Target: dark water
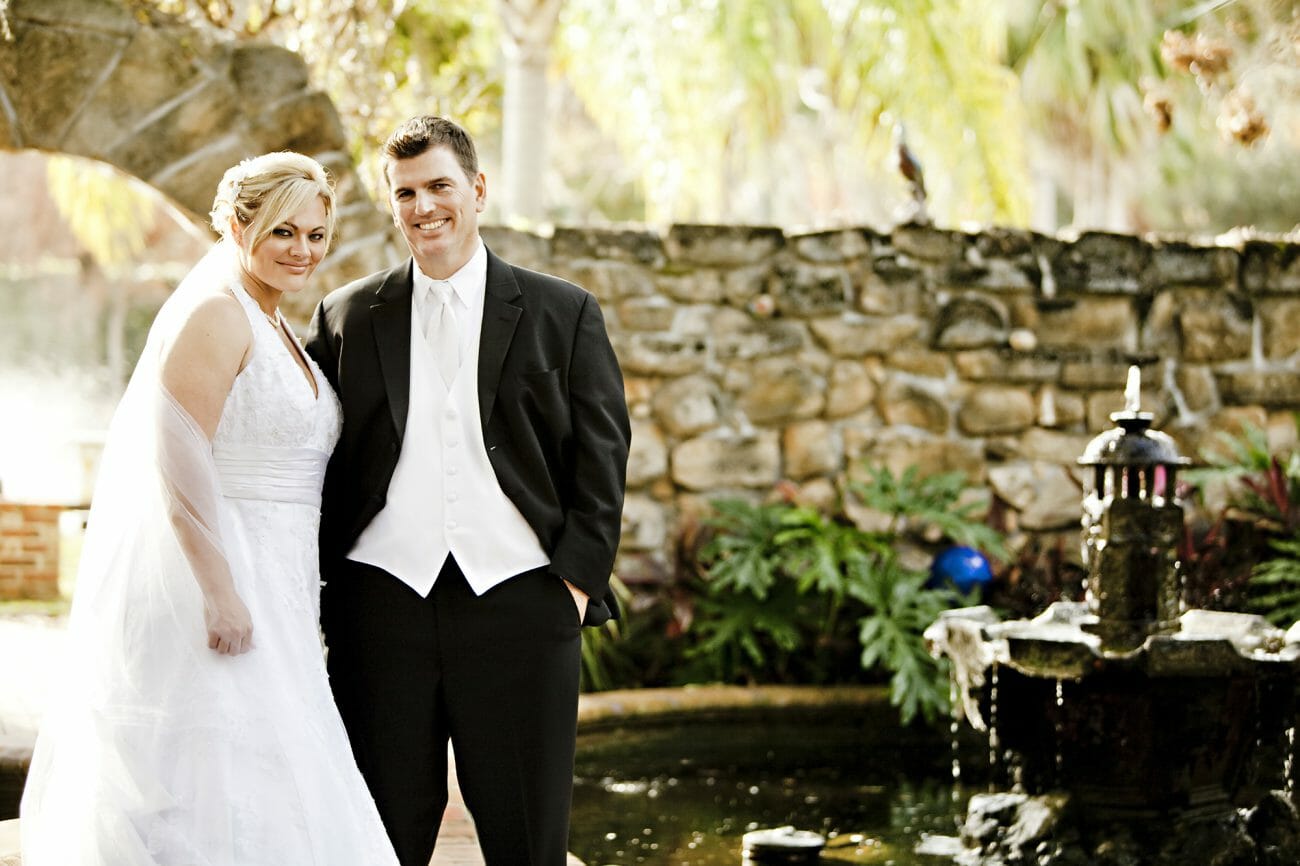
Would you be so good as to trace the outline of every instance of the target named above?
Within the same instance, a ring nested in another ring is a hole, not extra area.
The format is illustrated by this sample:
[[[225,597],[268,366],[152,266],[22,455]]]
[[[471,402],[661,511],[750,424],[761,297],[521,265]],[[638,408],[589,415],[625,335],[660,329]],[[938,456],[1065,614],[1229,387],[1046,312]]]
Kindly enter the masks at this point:
[[[627,729],[581,740],[570,841],[573,852],[591,866],[724,866],[741,864],[741,835],[753,829],[790,825],[830,836],[824,857],[831,862],[929,866],[947,861],[912,851],[924,834],[954,836],[969,793],[952,785],[950,748],[941,742],[886,742],[880,733],[849,723],[769,723],[694,724],[652,729]]]

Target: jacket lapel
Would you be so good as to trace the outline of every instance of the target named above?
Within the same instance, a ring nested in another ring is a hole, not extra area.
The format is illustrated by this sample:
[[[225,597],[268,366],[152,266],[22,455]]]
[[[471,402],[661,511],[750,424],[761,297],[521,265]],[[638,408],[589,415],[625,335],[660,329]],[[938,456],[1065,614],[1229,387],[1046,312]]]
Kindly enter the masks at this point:
[[[410,259],[388,272],[376,294],[377,302],[371,305],[372,327],[388,401],[397,433],[399,442],[403,439],[409,403],[412,272],[413,263]]]
[[[478,393],[482,425],[486,424],[492,413],[501,377],[503,364],[523,308],[513,303],[521,294],[510,267],[487,249],[486,282],[478,364]]]

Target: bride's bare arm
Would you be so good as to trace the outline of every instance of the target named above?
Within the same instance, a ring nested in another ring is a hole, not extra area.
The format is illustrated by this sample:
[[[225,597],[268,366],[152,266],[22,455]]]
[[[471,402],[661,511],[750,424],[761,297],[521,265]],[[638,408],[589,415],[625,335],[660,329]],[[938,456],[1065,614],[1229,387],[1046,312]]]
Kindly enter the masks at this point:
[[[238,301],[226,295],[213,295],[197,303],[168,343],[162,347],[161,380],[165,392],[177,405],[171,409],[184,415],[203,435],[175,436],[165,430],[169,425],[160,421],[159,453],[169,496],[171,521],[203,595],[209,647],[220,653],[235,655],[251,650],[253,626],[249,612],[236,592],[227,560],[216,541],[215,508],[217,482],[210,459],[210,442],[215,434],[228,395],[251,350],[252,332]]]

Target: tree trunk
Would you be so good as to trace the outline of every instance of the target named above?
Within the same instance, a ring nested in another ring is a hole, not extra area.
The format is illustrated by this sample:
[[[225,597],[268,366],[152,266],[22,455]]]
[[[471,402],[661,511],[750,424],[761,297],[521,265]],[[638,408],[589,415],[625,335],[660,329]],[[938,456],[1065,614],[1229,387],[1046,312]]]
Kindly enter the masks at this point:
[[[544,217],[546,204],[544,195],[547,161],[548,86],[547,67],[562,0],[499,0],[498,5],[505,31],[504,51],[506,67],[503,106],[502,181],[502,222],[523,221],[536,223]]]

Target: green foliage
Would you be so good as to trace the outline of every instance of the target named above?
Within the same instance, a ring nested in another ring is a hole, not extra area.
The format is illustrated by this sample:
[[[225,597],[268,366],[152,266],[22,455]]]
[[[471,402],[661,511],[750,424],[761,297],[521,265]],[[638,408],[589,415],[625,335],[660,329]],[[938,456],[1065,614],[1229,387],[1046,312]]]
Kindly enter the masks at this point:
[[[920,714],[930,720],[947,709],[947,677],[923,645],[922,632],[946,607],[970,602],[950,588],[926,587],[927,574],[907,567],[899,557],[900,544],[918,542],[917,534],[1002,552],[1001,536],[977,522],[978,502],[958,503],[969,490],[959,473],[924,478],[913,468],[896,478],[884,468],[869,472],[866,481],[850,485],[850,493],[865,505],[888,516],[888,528],[874,532],[859,528],[841,514],[830,516],[790,502],[757,504],[731,499],[716,501],[707,525],[713,534],[698,554],[703,569],[688,634],[694,639],[686,651],[687,676],[744,682],[763,681],[831,682],[885,674],[891,677],[891,697],[905,722]]]
[[[1245,602],[1248,607],[1284,627],[1300,618],[1300,450],[1281,454],[1271,454],[1266,431],[1247,423],[1239,435],[1220,433],[1217,439],[1218,449],[1201,454],[1207,465],[1188,474],[1189,482],[1226,486],[1227,506],[1198,548],[1220,551],[1221,555],[1214,561],[1231,559],[1249,570]],[[1300,412],[1291,416],[1296,430],[1300,434]]]
[[[1257,565],[1251,575],[1251,587],[1255,591],[1250,600],[1251,607],[1268,618],[1274,624],[1285,628],[1300,619],[1300,536],[1290,539],[1272,539],[1269,544],[1276,556]]]
[[[850,482],[850,489],[868,507],[920,525],[932,527],[953,543],[976,547],[995,557],[1003,558],[1008,554],[1000,533],[979,521],[976,515],[986,507],[986,501],[975,499],[962,503],[961,499],[969,489],[964,475],[960,472],[942,473],[921,477],[916,466],[906,468],[901,478],[896,479],[887,467],[873,472],[867,482]]]

